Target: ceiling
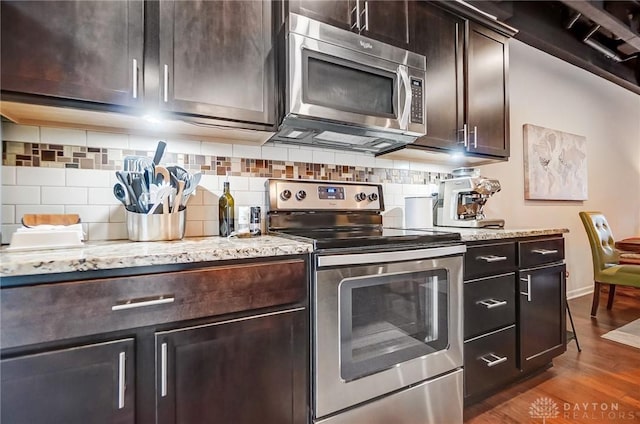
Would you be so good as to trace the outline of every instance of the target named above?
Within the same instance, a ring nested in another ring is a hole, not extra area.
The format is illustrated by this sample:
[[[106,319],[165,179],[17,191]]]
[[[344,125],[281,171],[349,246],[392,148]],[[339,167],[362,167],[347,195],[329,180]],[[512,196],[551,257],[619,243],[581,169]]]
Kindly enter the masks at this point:
[[[469,3],[519,30],[515,38],[607,79],[640,95],[640,0],[590,1],[582,0],[538,1],[470,0]]]

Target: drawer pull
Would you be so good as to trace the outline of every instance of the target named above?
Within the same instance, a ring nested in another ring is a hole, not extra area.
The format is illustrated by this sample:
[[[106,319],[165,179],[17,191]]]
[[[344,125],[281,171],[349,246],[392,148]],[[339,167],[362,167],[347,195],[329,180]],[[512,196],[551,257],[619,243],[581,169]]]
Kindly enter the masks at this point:
[[[492,353],[486,356],[491,357],[489,358],[488,358],[484,356],[479,359],[484,360],[487,367],[492,367],[504,362],[508,359],[506,356],[502,357],[500,357]]]
[[[484,300],[476,302],[477,305],[482,305],[486,307],[488,309],[492,309],[497,307],[506,305],[508,301],[501,301],[493,299],[486,299],[488,300]]]
[[[530,302],[532,301],[531,286],[531,275],[527,275],[527,277],[525,278],[520,278],[521,281],[527,282],[527,291],[525,292],[520,292],[521,295],[523,295],[527,296],[527,301]]]
[[[495,262],[504,261],[508,259],[506,256],[488,255],[484,256],[480,256],[475,259],[479,260],[483,260],[489,263]]]
[[[161,296],[149,298],[132,299],[125,301],[119,303],[111,307],[111,311],[115,311],[136,308],[158,305],[163,304],[173,303],[175,301],[175,297],[172,295],[161,295]]]
[[[546,255],[559,253],[558,252],[558,250],[554,249],[555,250],[545,249],[533,249],[532,252],[535,253],[542,255]]]

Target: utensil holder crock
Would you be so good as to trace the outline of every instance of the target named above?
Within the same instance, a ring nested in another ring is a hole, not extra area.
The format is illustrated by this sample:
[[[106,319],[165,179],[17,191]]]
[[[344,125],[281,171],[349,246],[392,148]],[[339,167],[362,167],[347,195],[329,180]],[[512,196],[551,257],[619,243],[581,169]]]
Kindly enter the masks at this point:
[[[127,227],[129,240],[134,241],[161,241],[178,240],[183,238],[185,233],[186,208],[183,208],[176,213],[158,214],[144,214],[133,212],[126,210]]]

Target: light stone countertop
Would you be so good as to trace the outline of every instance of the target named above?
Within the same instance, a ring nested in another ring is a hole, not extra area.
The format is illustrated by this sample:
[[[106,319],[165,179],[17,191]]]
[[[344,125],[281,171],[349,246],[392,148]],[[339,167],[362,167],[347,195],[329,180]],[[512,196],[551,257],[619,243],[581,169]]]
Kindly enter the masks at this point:
[[[570,232],[565,228],[552,228],[530,229],[526,229],[506,228],[502,229],[494,228],[468,228],[446,227],[434,227],[431,229],[436,230],[458,232],[461,234],[461,239],[466,242],[476,241],[493,240],[527,237],[553,235],[557,235]]]
[[[243,259],[285,255],[304,254],[311,252],[313,248],[311,243],[265,235],[259,237],[249,238],[199,237],[173,241],[151,242],[114,241],[108,242],[90,242],[80,247],[63,249],[32,251],[10,251],[5,248],[0,249],[0,277],[7,277],[113,269],[158,265],[180,264],[224,260]]]

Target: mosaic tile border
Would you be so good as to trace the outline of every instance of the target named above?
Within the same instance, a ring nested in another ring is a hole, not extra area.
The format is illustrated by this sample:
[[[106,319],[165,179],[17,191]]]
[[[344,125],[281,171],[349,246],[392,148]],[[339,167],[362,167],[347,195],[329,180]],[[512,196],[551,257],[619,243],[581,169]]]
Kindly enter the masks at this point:
[[[382,183],[421,184],[434,183],[441,179],[450,178],[452,174],[408,170],[299,162],[264,159],[253,159],[192,154],[166,153],[162,162],[180,165],[191,172],[201,172],[205,174],[273,178],[309,179]],[[68,168],[102,170],[118,170],[123,168],[123,159],[128,155],[152,156],[154,152],[125,149],[118,149],[38,143],[3,141],[2,163],[6,166]]]

